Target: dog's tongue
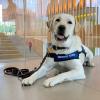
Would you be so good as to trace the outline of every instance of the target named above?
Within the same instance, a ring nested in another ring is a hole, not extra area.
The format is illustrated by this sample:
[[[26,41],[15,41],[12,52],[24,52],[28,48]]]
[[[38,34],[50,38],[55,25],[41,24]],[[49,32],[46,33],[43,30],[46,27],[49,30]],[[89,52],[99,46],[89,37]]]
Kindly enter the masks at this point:
[[[64,39],[64,36],[57,35],[59,36],[56,36],[60,39]]]

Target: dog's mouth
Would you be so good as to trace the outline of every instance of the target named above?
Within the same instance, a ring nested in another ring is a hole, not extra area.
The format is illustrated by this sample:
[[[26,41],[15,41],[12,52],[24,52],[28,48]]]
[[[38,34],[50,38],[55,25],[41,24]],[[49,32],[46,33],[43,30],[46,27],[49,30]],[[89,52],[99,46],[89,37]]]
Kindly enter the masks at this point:
[[[60,35],[55,35],[55,39],[58,41],[66,41],[68,39],[69,35],[68,36]]]

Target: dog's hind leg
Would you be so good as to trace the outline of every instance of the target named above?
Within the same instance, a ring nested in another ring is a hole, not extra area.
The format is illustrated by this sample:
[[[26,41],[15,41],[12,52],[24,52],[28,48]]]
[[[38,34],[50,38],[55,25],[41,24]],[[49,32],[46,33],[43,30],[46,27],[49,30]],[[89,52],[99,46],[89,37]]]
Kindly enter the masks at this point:
[[[86,62],[86,66],[93,67],[94,67],[93,59],[93,55],[92,51],[88,51],[87,58],[88,60]]]
[[[86,57],[85,66],[92,67],[94,66],[93,59],[93,53],[90,49],[85,46],[84,47],[87,54],[86,53]]]

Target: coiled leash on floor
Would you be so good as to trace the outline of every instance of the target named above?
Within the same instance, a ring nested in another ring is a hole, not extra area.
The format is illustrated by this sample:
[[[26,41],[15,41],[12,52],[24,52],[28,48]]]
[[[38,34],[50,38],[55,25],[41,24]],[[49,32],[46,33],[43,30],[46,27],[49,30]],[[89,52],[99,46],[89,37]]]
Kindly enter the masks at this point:
[[[4,74],[8,75],[17,76],[17,77],[22,79],[26,78],[30,76],[38,70],[40,69],[45,60],[47,56],[47,53],[40,64],[40,65],[37,69],[35,66],[34,70],[30,71],[28,70],[30,69],[21,69],[14,67],[9,67],[4,69]]]

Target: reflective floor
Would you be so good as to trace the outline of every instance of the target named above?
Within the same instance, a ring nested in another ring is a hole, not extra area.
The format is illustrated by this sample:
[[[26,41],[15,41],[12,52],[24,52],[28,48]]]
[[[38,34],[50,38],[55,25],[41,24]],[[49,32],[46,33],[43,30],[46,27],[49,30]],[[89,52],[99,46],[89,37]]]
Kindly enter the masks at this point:
[[[33,85],[29,87],[22,87],[20,82],[17,77],[9,76],[3,74],[3,69],[4,67],[15,66],[20,68],[25,68],[29,66],[29,69],[38,65],[40,61],[40,60],[31,61],[31,60],[26,62],[26,64],[20,64],[23,62],[18,62],[10,63],[10,62],[6,64],[1,63],[0,66],[1,66],[0,69],[0,100],[100,100],[100,57],[95,57],[94,59],[95,67],[91,68],[87,67],[86,66],[85,71],[87,78],[85,80],[81,80],[69,82],[66,82],[62,84],[56,86],[52,88],[44,88],[42,83],[45,79],[45,78],[38,81]],[[35,66],[30,66],[33,65]],[[25,65],[27,66],[24,66]]]

